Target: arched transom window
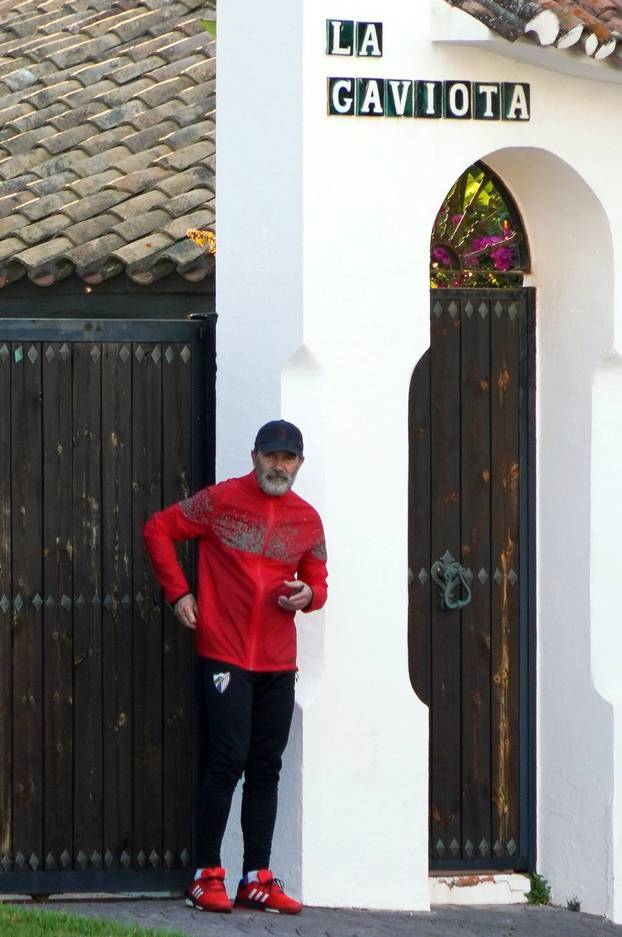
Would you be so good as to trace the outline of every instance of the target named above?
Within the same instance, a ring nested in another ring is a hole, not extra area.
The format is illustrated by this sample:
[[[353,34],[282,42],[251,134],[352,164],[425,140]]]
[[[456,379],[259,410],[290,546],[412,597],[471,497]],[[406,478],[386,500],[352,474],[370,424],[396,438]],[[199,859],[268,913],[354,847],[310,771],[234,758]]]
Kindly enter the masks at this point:
[[[436,288],[514,288],[522,285],[524,272],[529,270],[529,255],[527,241],[518,211],[510,195],[498,177],[482,163],[476,163],[467,169],[451,188],[435,220],[431,241],[431,287]]]

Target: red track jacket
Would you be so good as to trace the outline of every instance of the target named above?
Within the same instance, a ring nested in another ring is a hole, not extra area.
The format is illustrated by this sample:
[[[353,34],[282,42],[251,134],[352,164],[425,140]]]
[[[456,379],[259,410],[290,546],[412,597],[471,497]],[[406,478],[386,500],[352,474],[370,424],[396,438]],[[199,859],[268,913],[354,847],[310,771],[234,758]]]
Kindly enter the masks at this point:
[[[318,513],[292,490],[281,496],[269,496],[262,491],[253,473],[208,487],[188,499],[153,515],[143,529],[145,543],[166,600],[172,603],[191,591],[177,558],[174,541],[199,538],[198,559],[198,612],[196,648],[200,655],[256,671],[296,670],[296,634],[293,612],[280,608],[277,596],[291,594],[283,583],[297,577],[311,586],[314,594],[306,612],[321,608],[326,600],[326,552],[322,525]]]

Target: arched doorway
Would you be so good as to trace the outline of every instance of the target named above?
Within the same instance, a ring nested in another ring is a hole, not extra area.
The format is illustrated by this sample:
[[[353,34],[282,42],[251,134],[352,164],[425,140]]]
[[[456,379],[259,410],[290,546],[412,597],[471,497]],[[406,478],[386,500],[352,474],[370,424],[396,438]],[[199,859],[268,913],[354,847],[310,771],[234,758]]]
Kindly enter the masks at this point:
[[[410,388],[409,555],[409,661],[412,686],[430,710],[430,866],[436,869],[527,869],[532,867],[532,704],[530,672],[533,658],[533,625],[534,305],[533,291],[523,287],[523,272],[529,265],[528,245],[519,213],[500,180],[482,163],[467,168],[450,190],[436,217],[431,242],[431,347],[416,367]]]

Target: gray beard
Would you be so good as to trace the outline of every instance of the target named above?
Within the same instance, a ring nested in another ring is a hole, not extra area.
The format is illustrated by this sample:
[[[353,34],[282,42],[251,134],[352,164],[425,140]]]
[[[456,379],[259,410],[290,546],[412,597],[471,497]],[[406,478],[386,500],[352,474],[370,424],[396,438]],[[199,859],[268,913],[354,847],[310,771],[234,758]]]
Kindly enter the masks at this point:
[[[277,475],[273,475],[273,471],[263,472],[256,468],[256,475],[258,483],[264,493],[273,496],[280,496],[286,494],[291,488],[296,475],[284,477]]]

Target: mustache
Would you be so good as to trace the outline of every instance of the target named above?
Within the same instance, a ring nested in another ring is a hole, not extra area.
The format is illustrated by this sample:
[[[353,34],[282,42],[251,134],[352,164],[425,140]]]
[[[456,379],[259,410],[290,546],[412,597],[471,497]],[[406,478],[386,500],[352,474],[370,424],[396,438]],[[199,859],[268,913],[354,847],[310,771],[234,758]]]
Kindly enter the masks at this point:
[[[277,469],[273,469],[265,473],[265,477],[269,480],[277,480],[275,479],[287,480],[288,476],[286,472]]]

